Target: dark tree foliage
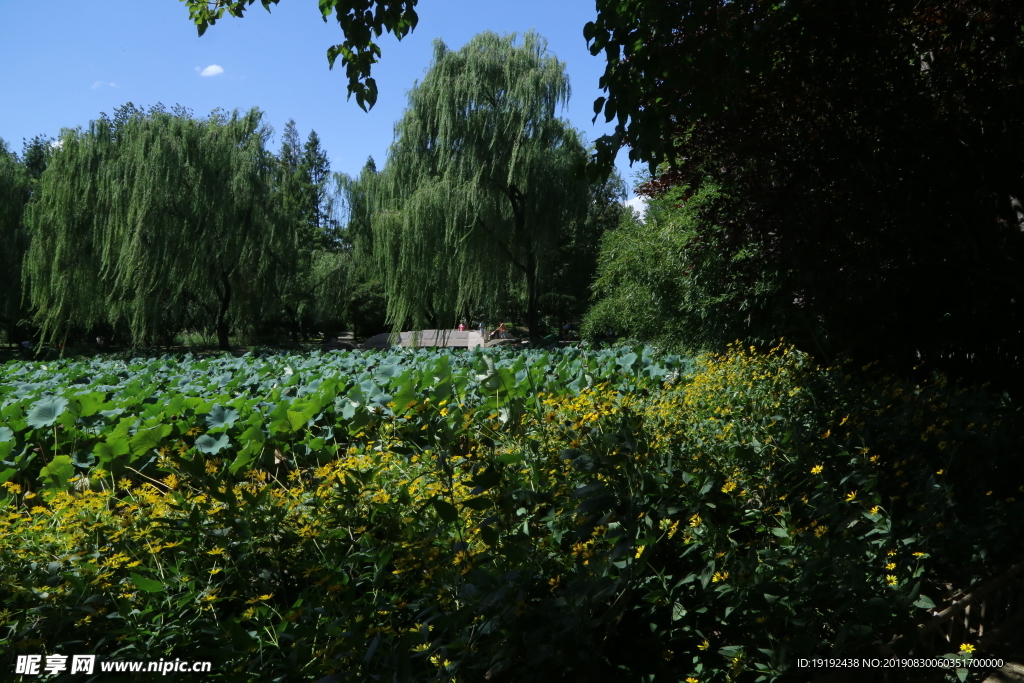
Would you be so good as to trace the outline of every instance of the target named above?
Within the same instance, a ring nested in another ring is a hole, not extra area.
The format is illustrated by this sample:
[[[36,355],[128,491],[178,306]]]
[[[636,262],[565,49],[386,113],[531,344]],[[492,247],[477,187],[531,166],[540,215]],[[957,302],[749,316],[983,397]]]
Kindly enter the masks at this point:
[[[4,245],[0,249],[0,330],[12,344],[19,342],[26,331],[21,321],[29,316],[23,301],[21,283],[22,260],[28,247],[29,238],[23,223],[24,208],[30,197],[31,191],[30,173],[13,152],[9,151],[4,141],[0,138],[0,243]]]
[[[607,163],[620,143],[629,145],[631,159],[662,165],[660,174],[644,190],[654,196],[673,186],[684,188],[680,203],[707,185],[721,191],[719,199],[703,206],[687,251],[697,261],[711,247],[728,255],[753,254],[723,273],[724,310],[781,334],[790,333],[821,354],[912,359],[918,354],[936,363],[971,361],[971,367],[1019,365],[1024,299],[1024,120],[1024,4],[1010,0],[894,0],[872,3],[841,3],[818,0],[764,2],[598,0],[599,18],[584,29],[594,54],[605,52],[609,62],[602,83],[609,95],[594,106],[617,124],[615,134],[600,141],[596,161]],[[771,309],[752,301],[750,291],[766,269],[779,275]]]
[[[338,293],[330,289],[339,283],[339,272],[344,269],[343,259],[332,255],[340,250],[337,223],[333,216],[333,196],[330,190],[330,164],[315,131],[311,132],[305,145],[301,144],[295,121],[289,120],[285,126],[275,172],[275,198],[280,206],[279,216],[293,243],[294,263],[286,263],[283,255],[272,255],[278,262],[275,272],[275,284],[283,310],[277,320],[273,314],[266,315],[262,332],[266,334],[274,327],[287,329],[293,341],[306,338],[314,328],[337,328],[341,323],[334,314],[320,315],[326,311],[321,303]]]
[[[38,181],[48,165],[55,151],[53,138],[42,135],[37,135],[28,140],[23,140],[23,148],[21,161],[31,181]]]
[[[343,299],[345,321],[357,339],[389,331],[386,319],[387,304],[384,293],[385,284],[382,270],[375,264],[373,253],[372,209],[379,176],[374,159],[370,157],[356,179],[344,174],[336,174],[339,199],[339,204],[345,228],[339,233],[339,239],[350,260],[346,293]]]
[[[616,228],[628,211],[622,204],[626,196],[625,186],[618,174],[612,174],[605,183],[592,183],[586,219],[567,225],[560,234],[556,254],[540,283],[539,309],[552,327],[559,328],[564,324],[577,325],[591,303],[591,288],[596,273],[602,235]]]

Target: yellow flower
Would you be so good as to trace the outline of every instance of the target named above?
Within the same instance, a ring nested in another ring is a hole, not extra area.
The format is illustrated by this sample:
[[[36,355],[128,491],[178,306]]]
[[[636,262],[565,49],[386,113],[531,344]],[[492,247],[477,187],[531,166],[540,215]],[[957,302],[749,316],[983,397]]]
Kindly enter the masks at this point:
[[[710,647],[710,643],[706,638],[704,641],[697,646],[699,650],[706,650]]]
[[[815,466],[809,471],[813,474],[820,474],[823,470],[823,466],[821,465],[817,465]]]
[[[642,546],[638,546],[635,556],[636,559],[640,558],[644,551],[645,547],[645,546],[640,545]]]
[[[879,513],[880,508],[879,506],[875,506],[871,508],[870,513],[870,514],[875,515]]]
[[[722,486],[721,491],[724,493],[728,493],[735,489],[737,485],[732,481],[728,481]]]
[[[699,683],[699,679],[696,678],[691,676],[692,677],[688,677],[685,679],[685,683]]]
[[[898,580],[896,576],[892,575],[887,575],[886,578],[888,585],[893,586],[897,584]]]
[[[884,566],[888,570],[892,570],[896,568],[896,563],[892,562],[889,563]]]
[[[972,645],[964,643],[966,644],[961,644],[960,648],[960,652],[963,652],[969,654],[974,652],[976,648]]]
[[[845,499],[848,503],[852,501],[856,498],[857,492],[858,491],[854,491],[848,494],[847,494]]]
[[[729,574],[728,572],[715,572],[711,580],[716,583],[724,581],[728,578]]]

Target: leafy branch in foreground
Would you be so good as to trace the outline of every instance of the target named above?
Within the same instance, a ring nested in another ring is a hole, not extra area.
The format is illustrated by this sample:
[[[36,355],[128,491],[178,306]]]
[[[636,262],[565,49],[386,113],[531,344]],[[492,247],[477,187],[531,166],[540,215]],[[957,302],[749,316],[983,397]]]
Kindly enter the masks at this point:
[[[344,41],[327,49],[327,59],[332,69],[339,55],[349,81],[348,88],[349,96],[355,95],[357,103],[364,110],[372,108],[377,98],[377,85],[371,74],[371,69],[382,53],[375,40],[385,32],[392,33],[400,40],[415,28],[419,18],[414,9],[419,0],[318,0],[325,24],[333,13],[345,37]],[[200,37],[226,13],[239,19],[256,0],[181,0],[187,4],[191,20],[196,24]],[[259,0],[268,13],[272,4],[277,4],[279,0]]]

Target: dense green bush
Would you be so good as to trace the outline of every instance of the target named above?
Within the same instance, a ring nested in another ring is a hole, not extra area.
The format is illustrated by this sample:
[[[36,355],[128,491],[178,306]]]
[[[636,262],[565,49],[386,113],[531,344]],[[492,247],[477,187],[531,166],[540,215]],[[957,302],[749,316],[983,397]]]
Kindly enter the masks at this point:
[[[870,654],[925,616],[947,578],[962,586],[1001,567],[1011,554],[999,537],[1019,538],[1020,509],[1010,475],[1020,432],[1020,409],[979,392],[953,390],[940,377],[920,385],[817,367],[803,354],[781,347],[765,354],[735,346],[722,356],[703,356],[652,382],[650,356],[625,350],[582,359],[574,390],[518,393],[517,387],[558,372],[559,364],[480,365],[479,393],[445,392],[424,365],[423,388],[399,400],[397,392],[355,427],[347,413],[332,417],[339,429],[297,413],[322,387],[307,388],[272,425],[262,455],[240,463],[234,446],[215,454],[205,453],[226,434],[243,441],[228,411],[179,406],[185,418],[166,443],[151,444],[153,462],[141,477],[133,460],[116,477],[100,469],[71,471],[69,485],[61,486],[59,467],[41,473],[43,487],[21,473],[6,482],[0,524],[0,634],[7,668],[17,653],[92,652],[116,661],[178,657],[215,662],[212,678],[225,680],[688,681],[768,680],[795,675],[797,657]],[[408,380],[388,362],[376,374]],[[976,453],[992,458],[993,469],[977,467]],[[204,386],[203,373],[192,373],[191,386]]]

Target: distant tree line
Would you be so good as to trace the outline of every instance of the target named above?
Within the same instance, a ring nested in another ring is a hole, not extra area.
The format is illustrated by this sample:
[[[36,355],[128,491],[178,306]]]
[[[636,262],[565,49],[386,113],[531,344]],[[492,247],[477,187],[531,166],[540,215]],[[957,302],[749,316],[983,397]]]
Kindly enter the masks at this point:
[[[591,179],[607,177],[617,152],[626,146],[631,160],[650,164],[650,182],[640,188],[653,202],[647,222],[627,217],[620,229],[604,232],[596,303],[584,326],[593,335],[604,329],[690,348],[719,348],[735,338],[763,341],[785,337],[827,361],[847,357],[884,360],[902,368],[924,362],[991,377],[1021,367],[1024,348],[1024,126],[1024,4],[1010,0],[889,0],[870,4],[806,0],[764,2],[596,0],[596,18],[581,29],[592,53],[607,62],[594,112],[616,125],[613,133],[597,139],[587,167]],[[402,37],[417,26],[416,0],[331,1],[322,3],[325,17],[334,12],[346,42],[327,51],[331,64],[340,53],[359,106],[372,105],[377,88],[369,74],[383,31]],[[238,17],[254,0],[216,4],[187,0],[200,33],[226,12]]]
[[[25,144],[20,157],[3,146],[0,156],[0,238],[4,242],[0,323],[9,342],[32,338],[53,345],[97,338],[135,347],[168,344],[183,331],[196,331],[228,349],[231,334],[249,340],[304,340],[314,332],[331,334],[349,328],[359,336],[411,326],[455,327],[459,321],[513,319],[526,323],[533,336],[582,317],[589,300],[601,233],[619,223],[624,189],[618,178],[589,182],[578,172],[588,155],[579,134],[555,114],[569,95],[564,65],[546,53],[545,41],[532,33],[521,39],[484,33],[457,53],[438,42],[431,71],[412,93],[385,166],[379,173],[372,158],[357,178],[333,173],[315,131],[302,143],[293,120],[285,126],[278,153],[267,149],[271,133],[260,110],[195,116],[185,108],[123,106],[81,128],[64,130],[56,140],[39,137]]]

